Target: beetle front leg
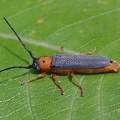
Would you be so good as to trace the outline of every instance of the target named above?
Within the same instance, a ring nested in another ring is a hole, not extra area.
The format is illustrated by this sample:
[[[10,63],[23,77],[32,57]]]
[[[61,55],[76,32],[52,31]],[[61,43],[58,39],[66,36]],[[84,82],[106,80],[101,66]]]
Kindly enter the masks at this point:
[[[71,70],[70,75],[70,76],[74,78],[75,82],[77,83],[79,88],[80,88],[81,92],[81,94],[80,92],[81,96],[84,96],[84,92],[83,88],[81,84],[77,79]]]
[[[37,79],[45,76],[47,74],[44,72],[38,75],[39,76],[34,77],[31,79],[27,81],[21,83],[21,85],[27,84]]]
[[[93,50],[86,52],[81,52],[78,54],[82,54],[91,55],[97,50],[97,48],[96,46]]]
[[[51,74],[51,76],[55,82],[57,86],[58,86],[60,90],[62,95],[64,94],[64,90],[57,79],[57,78],[55,74]]]

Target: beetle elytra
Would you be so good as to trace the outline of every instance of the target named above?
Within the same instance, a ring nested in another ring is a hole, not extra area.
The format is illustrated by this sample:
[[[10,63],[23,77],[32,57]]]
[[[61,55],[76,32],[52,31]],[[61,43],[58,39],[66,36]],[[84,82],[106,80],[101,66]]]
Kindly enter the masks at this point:
[[[34,55],[26,46],[13,28],[5,18],[4,19],[16,36],[26,50],[30,55],[33,60],[33,62],[31,65],[27,66],[15,66],[3,69],[4,70],[0,70],[0,72],[1,72],[12,69],[17,68],[23,68],[27,69],[34,68],[34,69],[42,72],[37,76],[29,80],[22,83],[22,85],[29,83],[39,78],[44,77],[49,71],[51,74],[51,76],[55,82],[58,87],[60,88],[61,94],[64,94],[64,90],[57,79],[56,74],[67,74],[74,78],[75,81],[80,89],[80,93],[82,97],[84,94],[83,88],[81,84],[77,79],[74,74],[75,72],[80,73],[90,73],[113,72],[118,72],[119,68],[120,70],[120,65],[114,60],[112,60],[109,58],[105,56],[94,56],[90,55],[96,50],[96,48],[89,52],[83,53],[87,55],[84,55],[80,54],[76,55],[66,54],[62,54],[63,50],[63,48],[61,48],[60,52],[51,56],[41,56],[38,58],[34,57]]]

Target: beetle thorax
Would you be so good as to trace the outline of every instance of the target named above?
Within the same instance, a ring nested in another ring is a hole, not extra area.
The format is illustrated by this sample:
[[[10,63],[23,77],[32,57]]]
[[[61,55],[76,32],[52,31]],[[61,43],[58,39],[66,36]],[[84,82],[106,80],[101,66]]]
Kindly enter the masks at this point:
[[[51,65],[52,57],[50,56],[43,56],[39,58],[39,66],[41,71],[48,72],[51,70]]]

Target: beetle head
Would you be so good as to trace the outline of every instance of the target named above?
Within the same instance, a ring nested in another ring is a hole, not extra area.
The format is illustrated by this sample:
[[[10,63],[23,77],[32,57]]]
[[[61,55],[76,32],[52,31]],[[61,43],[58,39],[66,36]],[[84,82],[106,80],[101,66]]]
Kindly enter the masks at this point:
[[[40,70],[39,63],[39,58],[34,58],[33,61],[32,67],[37,70]]]

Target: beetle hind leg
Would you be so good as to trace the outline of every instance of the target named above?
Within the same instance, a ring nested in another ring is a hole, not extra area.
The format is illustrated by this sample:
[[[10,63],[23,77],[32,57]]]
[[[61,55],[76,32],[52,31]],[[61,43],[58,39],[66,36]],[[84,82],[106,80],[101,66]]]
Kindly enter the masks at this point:
[[[57,79],[56,75],[55,74],[51,74],[51,76],[55,82],[57,86],[58,86],[60,90],[62,95],[64,95],[64,90]]]
[[[80,92],[81,96],[84,96],[84,92],[83,88],[81,84],[77,79],[73,73],[74,72],[70,72],[70,76],[74,78],[75,82],[77,83],[79,88],[80,88],[80,89],[81,94]]]
[[[82,54],[91,55],[96,51],[98,47],[96,47],[92,50],[87,52],[81,52],[78,54]]]

